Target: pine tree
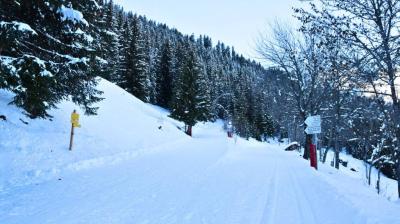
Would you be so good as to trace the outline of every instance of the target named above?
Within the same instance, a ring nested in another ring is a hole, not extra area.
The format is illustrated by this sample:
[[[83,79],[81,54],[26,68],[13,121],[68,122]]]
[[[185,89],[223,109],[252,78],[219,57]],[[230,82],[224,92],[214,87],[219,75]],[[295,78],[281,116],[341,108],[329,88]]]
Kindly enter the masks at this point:
[[[120,86],[126,89],[124,82],[126,82],[125,78],[129,63],[128,62],[128,58],[130,58],[130,50],[131,30],[131,26],[130,21],[132,21],[133,15],[134,14],[129,13],[122,26],[120,41],[120,56],[118,72],[118,80],[115,80],[115,83]]]
[[[140,32],[142,40],[143,45],[142,47],[144,67],[145,69],[145,81],[144,86],[145,84],[146,94],[145,101],[151,103],[155,104],[156,92],[156,65],[155,60],[156,62],[157,47],[151,43],[151,31],[147,21],[144,16],[142,20],[141,32]]]
[[[198,122],[207,120],[209,115],[207,114],[208,110],[207,97],[205,92],[201,92],[204,83],[201,79],[202,75],[199,65],[198,58],[191,43],[186,41],[184,51],[181,56],[182,56],[183,61],[179,76],[176,83],[174,101],[172,109],[171,117],[175,118],[185,123],[185,131],[188,135],[192,136],[192,127]]]
[[[172,94],[172,88],[173,88],[172,84],[173,80],[172,61],[172,50],[169,41],[167,40],[163,45],[159,53],[159,58],[160,58],[157,77],[158,77],[157,84],[158,95],[157,96],[157,104],[163,107],[168,108],[171,106]]]
[[[125,53],[126,67],[126,71],[122,78],[122,82],[121,86],[126,90],[145,102],[148,102],[149,98],[149,92],[148,83],[149,83],[146,71],[147,67],[144,49],[144,45],[140,28],[140,21],[136,14],[133,16],[131,27],[131,31],[129,43],[129,47]]]
[[[120,47],[119,42],[119,37],[117,28],[116,9],[113,0],[110,0],[103,9],[104,10],[101,25],[102,23],[101,31],[100,36],[101,34],[101,57],[107,59],[107,64],[102,68],[106,70],[104,74],[103,78],[113,82],[117,82],[120,79],[119,74],[119,57],[120,53],[119,51]]]
[[[3,15],[0,27],[0,37],[3,41],[0,50],[0,65],[2,85],[0,87],[11,90],[16,94],[12,102],[26,111],[27,115],[33,118],[39,117],[43,118],[50,117],[48,110],[55,107],[58,102],[69,97],[75,102],[83,106],[87,113],[93,114],[97,110],[89,105],[101,99],[96,96],[100,93],[95,90],[96,81],[89,65],[94,63],[90,46],[84,38],[87,34],[89,23],[81,12],[74,8],[73,2],[63,6],[62,1],[55,1],[49,2],[21,0],[15,6],[15,13],[11,16],[7,16],[11,13]]]

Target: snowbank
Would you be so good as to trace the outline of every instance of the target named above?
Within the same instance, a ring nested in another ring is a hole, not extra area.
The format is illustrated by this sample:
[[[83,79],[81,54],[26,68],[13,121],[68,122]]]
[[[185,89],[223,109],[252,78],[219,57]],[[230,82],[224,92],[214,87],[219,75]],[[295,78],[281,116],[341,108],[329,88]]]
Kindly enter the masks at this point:
[[[376,184],[378,177],[378,172],[376,168],[372,168],[371,175],[371,186],[368,186],[366,176],[366,172],[364,164],[362,160],[355,159],[350,155],[344,152],[340,153],[340,159],[348,162],[347,167],[345,167],[340,163],[340,171],[346,175],[351,177],[358,181],[360,186],[361,185],[367,186],[371,189],[368,189],[373,192],[376,192]],[[380,195],[392,201],[398,200],[397,185],[397,181],[389,178],[382,174],[381,175],[381,190]],[[327,155],[326,165],[333,161],[334,155],[334,151],[330,150]]]
[[[175,127],[181,124],[168,117],[168,111],[144,103],[110,82],[103,79],[99,82],[99,88],[103,93],[104,100],[98,104],[100,108],[97,116],[85,116],[79,107],[70,102],[62,102],[56,109],[49,112],[55,117],[51,120],[32,120],[23,115],[23,111],[8,103],[12,100],[13,94],[0,89],[0,115],[7,116],[7,121],[0,121],[0,190],[12,185],[24,185],[42,181],[52,177],[67,169],[82,169],[133,157],[145,151],[154,148],[162,149],[165,143],[187,139],[189,138]],[[70,114],[75,108],[81,116],[80,121],[82,127],[75,129],[73,151],[68,150],[71,125],[70,120]]]

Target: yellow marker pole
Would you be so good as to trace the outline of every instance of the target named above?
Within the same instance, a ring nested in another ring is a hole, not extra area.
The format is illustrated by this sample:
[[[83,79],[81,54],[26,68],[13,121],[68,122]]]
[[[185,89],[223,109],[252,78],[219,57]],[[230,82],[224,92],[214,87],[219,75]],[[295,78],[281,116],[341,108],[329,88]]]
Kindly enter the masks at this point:
[[[77,111],[75,109],[71,115],[71,127],[70,144],[69,149],[71,152],[73,143],[74,129],[76,127],[80,127],[79,120],[79,114],[75,112]]]

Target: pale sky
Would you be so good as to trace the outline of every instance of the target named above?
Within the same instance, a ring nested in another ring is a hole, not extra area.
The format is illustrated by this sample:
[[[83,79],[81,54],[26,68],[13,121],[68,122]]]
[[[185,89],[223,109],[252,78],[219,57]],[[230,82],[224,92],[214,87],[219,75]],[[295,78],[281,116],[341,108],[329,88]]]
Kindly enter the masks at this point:
[[[166,24],[172,28],[176,28],[184,34],[194,34],[197,36],[204,34],[211,37],[214,45],[219,40],[226,44],[234,47],[237,52],[254,59],[258,57],[254,50],[255,46],[255,41],[261,32],[265,31],[269,24],[277,20],[294,24],[295,20],[290,16],[293,14],[292,7],[302,5],[298,0],[200,0],[114,0],[115,3],[123,6],[126,11],[132,11],[141,15],[145,15],[149,19]]]

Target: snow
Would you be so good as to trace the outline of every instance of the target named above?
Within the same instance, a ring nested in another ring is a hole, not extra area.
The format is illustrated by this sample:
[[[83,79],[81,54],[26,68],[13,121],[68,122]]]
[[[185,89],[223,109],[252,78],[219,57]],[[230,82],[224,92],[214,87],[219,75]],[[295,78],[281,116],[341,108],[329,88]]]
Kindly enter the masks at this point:
[[[284,152],[287,145],[276,142],[262,143],[252,140],[226,138],[222,121],[195,125],[192,139],[178,130],[183,124],[168,117],[169,112],[161,108],[144,103],[107,81],[100,80],[99,88],[103,91],[105,100],[101,102],[98,116],[87,117],[71,102],[65,101],[49,113],[54,116],[53,121],[31,120],[23,116],[18,108],[7,104],[14,94],[0,89],[0,114],[7,115],[7,122],[0,121],[0,214],[0,223],[175,223],[310,223],[388,223],[393,224],[400,223],[400,201],[390,201],[360,183],[358,179],[321,163],[318,171],[310,168],[308,161],[302,159],[296,151]],[[76,130],[73,151],[68,151],[70,125],[69,120],[72,109],[77,109],[81,116],[80,122],[82,127]],[[19,120],[28,121],[28,126]]]
[[[96,1],[97,0],[91,0],[91,1],[95,6],[98,10],[99,9],[101,8]]]
[[[12,101],[13,94],[0,89],[0,113],[7,117],[8,122],[0,122],[0,150],[0,171],[8,170],[8,172],[0,174],[0,189],[4,189],[8,186],[22,185],[34,183],[53,177],[67,167],[72,167],[76,164],[82,164],[82,161],[89,161],[93,164],[93,159],[101,163],[109,158],[119,155],[135,154],[142,150],[150,148],[167,141],[183,134],[172,124],[166,123],[161,132],[157,129],[160,116],[164,116],[166,121],[170,119],[163,114],[149,105],[144,104],[123,90],[102,79],[98,86],[106,93],[102,97],[106,98],[98,106],[100,107],[98,116],[86,116],[77,106],[70,102],[64,102],[57,106],[61,109],[50,111],[50,114],[54,116],[53,121],[45,120],[32,120],[22,115],[22,111],[8,103]],[[81,114],[82,128],[76,130],[75,144],[73,153],[68,152],[68,148],[70,129],[70,113],[75,109]],[[149,125],[158,131],[156,132],[148,128],[140,129]],[[29,122],[29,125],[23,124],[20,119]],[[51,141],[43,141],[43,139],[51,139]]]
[[[10,69],[10,73],[13,75],[18,76],[18,73],[16,73],[20,70],[17,70],[14,64],[15,62],[20,63],[17,61],[21,60],[20,58],[16,58],[5,56],[0,56],[0,62],[1,64],[9,69]],[[27,54],[23,56],[27,57],[32,58],[34,62],[38,64],[41,70],[40,74],[41,76],[45,76],[52,77],[53,75],[51,72],[46,69],[46,66],[45,61],[44,61],[37,57],[31,55],[27,55]]]
[[[104,64],[108,64],[108,61],[103,59],[104,58],[101,58],[97,56],[95,57],[97,61],[101,64],[106,65]]]
[[[88,43],[92,43],[94,40],[94,38],[90,35],[84,34],[84,38]]]
[[[90,61],[87,57],[80,58],[76,58],[71,56],[67,56],[67,57],[70,61],[67,63],[70,64],[85,63],[85,64]]]
[[[85,34],[79,27],[75,32],[75,34],[77,34],[81,35]]]
[[[34,62],[36,63],[40,66],[41,70],[40,75],[43,76],[53,77],[53,74],[49,71],[46,69],[46,66],[45,61],[42,60],[34,56],[29,56],[34,58]]]
[[[108,31],[107,29],[106,33],[107,35],[117,37],[118,35],[114,32]]]
[[[9,69],[11,74],[13,75],[17,75],[17,70],[13,64],[13,63],[15,59],[16,58],[5,56],[0,55],[0,63],[3,67],[4,66]]]
[[[73,22],[74,23],[80,23],[86,26],[88,26],[89,25],[87,21],[84,19],[83,14],[79,11],[72,8],[65,7],[63,4],[59,9],[58,12],[59,13],[63,16],[60,18],[64,21],[68,20]]]
[[[354,179],[360,187],[360,185],[367,187],[369,191],[376,193],[376,189],[375,188],[378,177],[378,170],[375,168],[372,169],[371,174],[371,186],[368,186],[366,178],[366,172],[364,162],[360,160],[354,158],[350,155],[344,152],[340,153],[340,159],[348,162],[347,167],[345,167],[340,163],[340,172]],[[397,181],[387,177],[382,174],[381,177],[381,191],[380,195],[392,201],[398,200],[397,187]],[[332,150],[327,153],[327,163],[330,163],[331,160],[332,162],[334,157],[334,153]],[[357,171],[351,171],[352,168]]]
[[[11,25],[14,27],[18,30],[22,32],[27,32],[31,33],[35,35],[37,35],[36,31],[33,30],[28,24],[16,21],[8,22],[0,21],[0,27]]]

